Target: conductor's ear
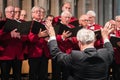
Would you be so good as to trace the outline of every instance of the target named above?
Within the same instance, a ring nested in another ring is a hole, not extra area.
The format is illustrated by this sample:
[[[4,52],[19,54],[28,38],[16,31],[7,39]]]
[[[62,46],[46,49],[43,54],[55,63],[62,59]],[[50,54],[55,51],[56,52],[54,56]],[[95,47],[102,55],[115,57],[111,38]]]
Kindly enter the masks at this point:
[[[81,43],[82,42],[78,41],[78,45],[80,48],[81,44]]]

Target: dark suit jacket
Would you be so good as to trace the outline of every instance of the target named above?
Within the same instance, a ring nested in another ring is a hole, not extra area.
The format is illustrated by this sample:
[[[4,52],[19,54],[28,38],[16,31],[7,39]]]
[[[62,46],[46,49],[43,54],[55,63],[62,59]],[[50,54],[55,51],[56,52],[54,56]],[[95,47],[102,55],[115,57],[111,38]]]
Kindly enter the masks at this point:
[[[67,80],[106,80],[106,79],[108,72],[109,65],[110,65],[113,59],[113,51],[114,51],[110,42],[108,42],[104,44],[104,48],[97,50],[94,48],[88,48],[83,51],[77,51],[73,50],[71,54],[65,54],[58,49],[60,48],[58,48],[56,40],[52,40],[48,43],[50,50],[51,54],[53,59],[55,59],[59,62],[69,67],[70,68],[71,74],[70,79]]]

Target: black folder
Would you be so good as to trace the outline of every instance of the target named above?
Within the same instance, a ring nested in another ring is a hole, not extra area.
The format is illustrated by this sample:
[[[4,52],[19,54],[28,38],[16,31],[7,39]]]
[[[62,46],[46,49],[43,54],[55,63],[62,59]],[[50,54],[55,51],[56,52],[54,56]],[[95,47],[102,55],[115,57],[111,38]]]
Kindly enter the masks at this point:
[[[0,29],[2,29],[6,22],[5,20],[0,20]]]
[[[79,26],[79,20],[76,20],[69,23],[70,24],[74,26],[77,27]]]
[[[19,31],[21,35],[25,35],[29,34],[31,28],[32,22],[33,21],[27,21],[25,22],[19,23],[18,29],[18,33]]]
[[[44,26],[42,23],[35,21],[34,20],[32,24],[32,28],[31,32],[35,34],[38,34],[41,28],[41,32],[42,31],[46,30],[45,24]]]
[[[96,39],[101,39],[102,37],[100,28],[99,30],[96,30],[94,31]]]
[[[17,29],[17,32],[20,32],[21,35],[25,35],[29,34],[32,22],[33,21],[20,22],[19,22],[15,20],[7,19],[7,20],[4,26],[4,32],[10,32],[15,29]]]
[[[54,26],[55,32],[56,34],[61,35],[63,35],[61,34],[65,31],[69,31],[73,34],[69,37],[76,37],[77,33],[81,28],[82,27],[79,27],[71,28],[63,24],[61,24],[57,25],[55,28]]]
[[[115,47],[120,47],[120,37],[112,36],[110,37],[110,41],[114,48]],[[119,46],[118,44],[119,42]]]
[[[83,28],[78,26],[74,28],[69,29],[71,30],[69,31],[72,32],[71,38],[72,37],[76,37],[77,36],[77,32],[81,29]]]

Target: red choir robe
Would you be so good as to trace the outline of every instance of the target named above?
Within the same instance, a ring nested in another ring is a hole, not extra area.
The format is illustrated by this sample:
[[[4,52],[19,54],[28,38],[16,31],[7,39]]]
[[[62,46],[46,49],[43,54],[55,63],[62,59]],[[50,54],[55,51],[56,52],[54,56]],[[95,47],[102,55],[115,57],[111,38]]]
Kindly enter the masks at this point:
[[[94,46],[98,49],[103,47],[103,41],[102,36],[100,39],[96,39]],[[95,31],[95,30],[99,30],[103,27],[101,25],[97,24],[93,24],[92,26],[88,26],[88,29]]]

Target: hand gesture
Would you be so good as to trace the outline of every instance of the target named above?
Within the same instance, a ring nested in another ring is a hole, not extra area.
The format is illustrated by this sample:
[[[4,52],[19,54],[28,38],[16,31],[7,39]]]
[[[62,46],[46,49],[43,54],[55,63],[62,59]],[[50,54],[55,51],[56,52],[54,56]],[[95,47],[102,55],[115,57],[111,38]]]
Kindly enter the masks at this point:
[[[107,22],[104,27],[104,28],[101,29],[101,33],[103,38],[104,39],[108,38],[109,34],[115,30],[115,26],[114,28],[115,24],[112,22]]]
[[[63,39],[65,39],[71,36],[73,34],[69,31],[63,31],[62,36]]]
[[[12,38],[19,38],[20,40],[20,36],[21,37],[19,32],[17,32],[17,29],[15,29],[10,32]]]
[[[42,31],[42,29],[40,29],[38,35],[38,37],[44,37],[48,36],[47,30]]]
[[[50,37],[53,36],[57,36],[55,34],[54,27],[53,27],[51,22],[49,20],[46,24],[47,31]]]

